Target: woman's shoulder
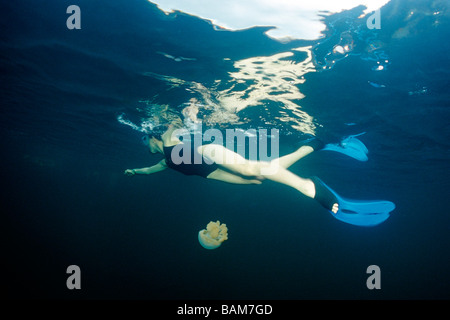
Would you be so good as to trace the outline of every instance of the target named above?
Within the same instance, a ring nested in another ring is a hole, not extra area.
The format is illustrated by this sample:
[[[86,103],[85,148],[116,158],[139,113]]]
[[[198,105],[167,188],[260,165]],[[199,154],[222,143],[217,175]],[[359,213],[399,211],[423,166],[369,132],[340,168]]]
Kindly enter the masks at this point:
[[[170,125],[165,133],[161,136],[164,148],[165,147],[171,147],[181,143],[180,139],[178,137],[180,131],[187,130],[177,126],[171,125]]]

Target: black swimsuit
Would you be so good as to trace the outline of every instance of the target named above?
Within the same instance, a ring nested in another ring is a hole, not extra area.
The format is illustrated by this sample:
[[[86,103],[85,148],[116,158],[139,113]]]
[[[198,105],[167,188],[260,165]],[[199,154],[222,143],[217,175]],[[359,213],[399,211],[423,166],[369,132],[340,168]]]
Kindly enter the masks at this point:
[[[165,145],[163,149],[165,157],[167,166],[186,175],[196,175],[201,176],[206,178],[212,172],[220,167],[215,163],[210,164],[206,163],[205,159],[196,149],[194,144],[190,143],[190,158],[188,163],[182,162],[178,164],[175,164],[172,159],[172,151],[175,146],[167,147]],[[194,162],[195,159],[201,159],[201,163]],[[182,151],[180,155],[180,157],[183,157]],[[186,148],[189,148],[187,145]]]

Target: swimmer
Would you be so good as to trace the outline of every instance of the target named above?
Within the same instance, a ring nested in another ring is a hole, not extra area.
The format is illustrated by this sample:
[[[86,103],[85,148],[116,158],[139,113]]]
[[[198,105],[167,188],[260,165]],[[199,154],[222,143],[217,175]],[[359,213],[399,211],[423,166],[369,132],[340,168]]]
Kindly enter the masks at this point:
[[[335,214],[339,211],[339,203],[335,195],[316,178],[308,179],[302,178],[287,169],[299,160],[315,151],[323,149],[325,145],[318,138],[310,141],[292,153],[270,161],[261,161],[249,160],[219,144],[211,144],[201,145],[196,148],[191,142],[191,159],[195,156],[201,157],[201,163],[183,163],[175,164],[172,158],[172,150],[178,145],[183,143],[173,132],[177,129],[171,124],[163,134],[152,133],[143,137],[143,141],[152,154],[161,153],[165,158],[151,167],[125,170],[124,174],[130,176],[152,174],[169,168],[180,172],[186,175],[197,175],[209,179],[235,184],[252,184],[259,185],[265,180],[271,180],[291,187],[308,197],[315,199],[324,207]],[[235,159],[229,162],[228,159]]]

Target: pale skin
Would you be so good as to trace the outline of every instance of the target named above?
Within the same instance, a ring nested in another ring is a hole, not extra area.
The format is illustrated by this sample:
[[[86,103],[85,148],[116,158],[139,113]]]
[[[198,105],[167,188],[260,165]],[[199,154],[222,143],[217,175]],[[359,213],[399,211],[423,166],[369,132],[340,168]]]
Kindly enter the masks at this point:
[[[219,168],[209,174],[206,178],[236,184],[260,184],[267,179],[289,186],[295,189],[310,198],[314,198],[316,193],[314,183],[309,179],[302,178],[287,170],[291,165],[314,151],[313,147],[307,146],[303,146],[294,152],[269,162],[263,161],[253,161],[245,159],[240,155],[220,145],[212,144],[199,146],[197,150],[203,157],[212,161],[219,165]],[[169,147],[182,143],[173,133],[177,129],[170,127],[162,136],[160,140],[153,137],[149,139],[148,146],[151,153],[159,153],[164,154],[163,150],[164,146]],[[167,169],[166,161],[163,159],[155,165],[149,167],[137,169],[128,169],[123,173],[130,176],[137,174],[152,174]],[[332,207],[332,212],[337,213],[339,208],[337,202]]]

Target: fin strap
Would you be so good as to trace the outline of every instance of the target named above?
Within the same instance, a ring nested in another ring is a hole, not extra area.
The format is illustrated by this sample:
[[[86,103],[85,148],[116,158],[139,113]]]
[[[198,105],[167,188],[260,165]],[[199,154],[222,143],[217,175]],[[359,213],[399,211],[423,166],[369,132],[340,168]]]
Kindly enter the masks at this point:
[[[315,195],[314,199],[320,203],[323,207],[330,211],[332,210],[334,204],[339,203],[338,199],[337,198],[328,188],[324,186],[320,179],[316,177],[312,177],[311,179],[315,186]]]
[[[304,146],[309,146],[311,147],[316,151],[322,150],[325,146],[324,142],[316,138],[313,139],[304,144]]]

